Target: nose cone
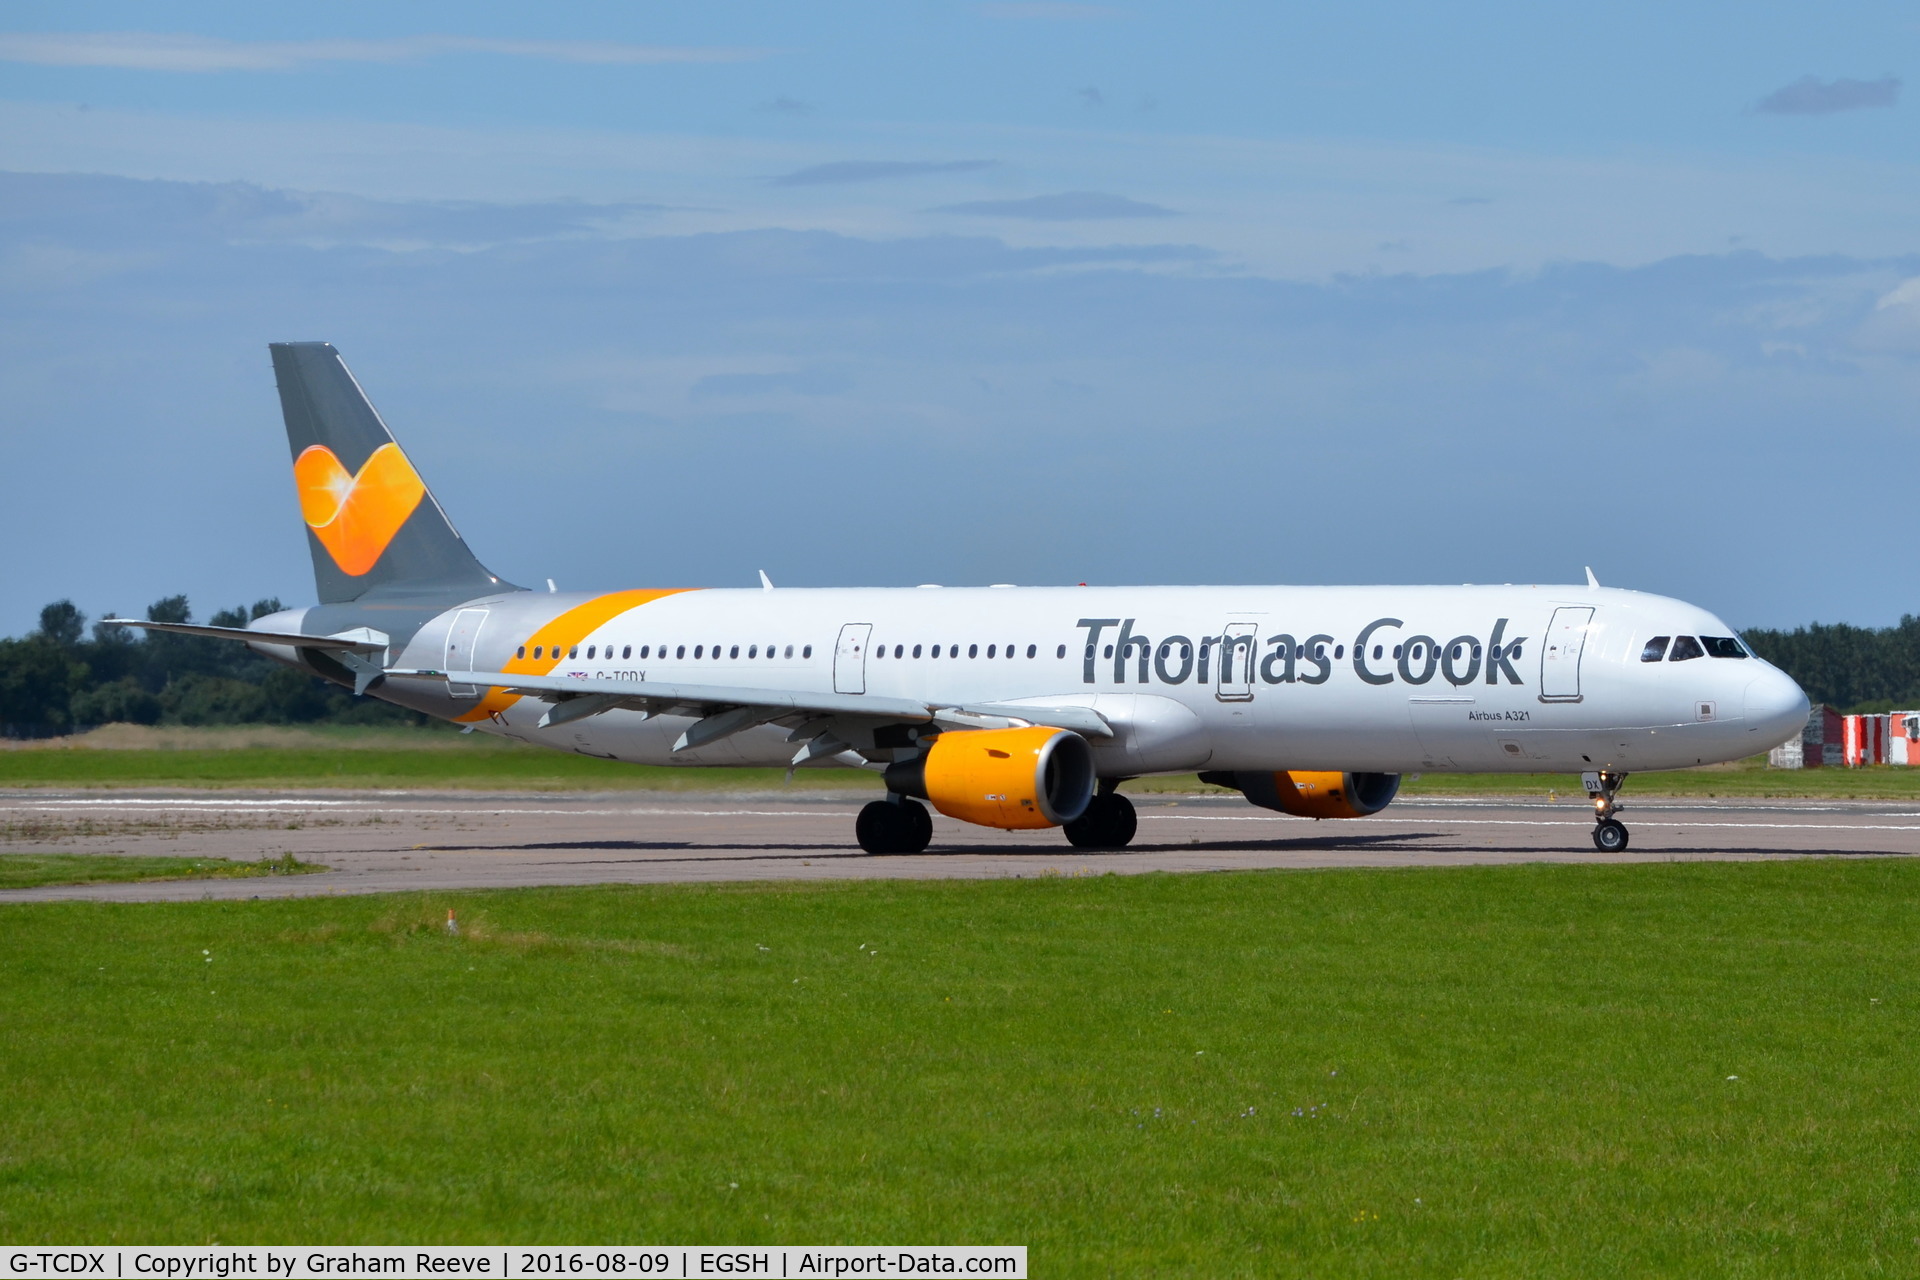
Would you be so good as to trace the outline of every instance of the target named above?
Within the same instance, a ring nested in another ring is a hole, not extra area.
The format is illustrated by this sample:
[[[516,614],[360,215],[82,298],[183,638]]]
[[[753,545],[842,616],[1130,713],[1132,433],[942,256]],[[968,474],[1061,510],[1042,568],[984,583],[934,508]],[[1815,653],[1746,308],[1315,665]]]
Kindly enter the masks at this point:
[[[1806,725],[1810,708],[1809,700],[1794,680],[1778,669],[1766,668],[1746,686],[1744,697],[1745,720],[1756,750],[1770,749],[1799,735]]]

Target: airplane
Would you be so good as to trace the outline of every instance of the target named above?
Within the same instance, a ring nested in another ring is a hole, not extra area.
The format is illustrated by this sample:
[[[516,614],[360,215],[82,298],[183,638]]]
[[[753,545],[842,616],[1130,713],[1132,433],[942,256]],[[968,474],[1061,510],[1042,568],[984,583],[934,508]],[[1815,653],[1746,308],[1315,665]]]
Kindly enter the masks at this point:
[[[1147,774],[1194,773],[1277,813],[1317,819],[1363,818],[1387,808],[1407,773],[1579,773],[1593,807],[1595,848],[1617,854],[1630,845],[1617,794],[1629,774],[1750,758],[1801,733],[1810,711],[1805,693],[1710,612],[1675,599],[1600,586],[1589,568],[1585,585],[776,588],[762,571],[758,588],[539,592],[504,582],[474,556],[330,343],[269,344],[320,603],[270,614],[242,629],[119,619],[109,624],[240,641],[270,658],[352,689],[475,730],[579,754],[659,766],[858,767],[881,773],[888,793],[858,812],[854,839],[869,854],[919,853],[932,840],[931,807],[959,821],[1008,830],[1059,828],[1076,848],[1124,848],[1136,833],[1136,813],[1118,786]]]

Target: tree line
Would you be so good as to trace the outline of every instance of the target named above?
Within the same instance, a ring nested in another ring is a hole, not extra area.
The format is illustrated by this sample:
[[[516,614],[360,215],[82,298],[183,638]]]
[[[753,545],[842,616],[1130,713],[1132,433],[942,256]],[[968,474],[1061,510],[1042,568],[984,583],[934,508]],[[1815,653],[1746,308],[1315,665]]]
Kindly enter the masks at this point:
[[[0,736],[41,738],[116,722],[156,725],[310,724],[420,724],[425,718],[372,698],[357,698],[332,683],[277,664],[239,643],[94,625],[89,634],[86,616],[68,599],[44,607],[38,629],[23,637],[0,639]],[[1753,650],[1794,677],[1813,701],[1851,712],[1920,708],[1920,617],[1905,614],[1896,626],[1878,629],[1818,623],[1792,630],[1755,629],[1743,635]],[[237,627],[283,608],[276,598],[213,613],[210,625]],[[192,622],[188,599],[179,594],[157,601],[146,610],[149,621]]]
[[[1875,629],[1842,624],[1813,624],[1789,631],[1760,629],[1744,632],[1744,638],[1754,651],[1794,677],[1812,700],[1846,712],[1863,713],[1920,708],[1920,617],[1908,614],[1894,627]]]
[[[95,625],[68,599],[44,607],[38,628],[24,637],[0,639],[0,735],[17,738],[53,736],[112,723],[159,725],[310,724],[419,724],[426,718],[372,698],[360,698],[324,680],[281,665],[236,642]],[[207,622],[235,628],[283,608],[278,599],[263,599],[248,607],[218,611]],[[187,597],[181,594],[157,601],[146,610],[149,621],[193,622]]]

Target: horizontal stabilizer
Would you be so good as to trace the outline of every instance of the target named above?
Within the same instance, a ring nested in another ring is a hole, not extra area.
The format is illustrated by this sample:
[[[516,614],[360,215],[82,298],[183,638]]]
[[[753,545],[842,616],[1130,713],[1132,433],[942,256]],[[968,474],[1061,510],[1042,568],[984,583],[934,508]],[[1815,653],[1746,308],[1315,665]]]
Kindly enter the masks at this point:
[[[376,639],[364,629],[352,634],[324,636],[178,623],[110,618],[101,620],[102,626],[127,627],[214,639],[246,641],[331,651],[371,654],[384,652],[389,646],[386,638]]]

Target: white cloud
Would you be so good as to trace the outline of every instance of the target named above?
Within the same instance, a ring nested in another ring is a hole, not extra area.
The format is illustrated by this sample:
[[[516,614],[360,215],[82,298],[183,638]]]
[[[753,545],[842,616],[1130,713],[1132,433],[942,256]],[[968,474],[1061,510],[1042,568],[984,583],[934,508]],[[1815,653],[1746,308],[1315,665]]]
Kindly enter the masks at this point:
[[[625,65],[739,62],[765,57],[769,51],[749,48],[660,46],[612,42],[519,40],[443,35],[428,35],[383,39],[329,39],[290,41],[236,41],[204,36],[139,32],[68,33],[15,33],[0,33],[0,60],[45,65],[179,72],[257,71],[291,70],[315,62],[400,62],[452,54],[488,54],[584,64]]]
[[[1879,298],[1875,304],[1875,310],[1881,310],[1920,303],[1920,276],[1906,280]]]
[[[1911,253],[1920,206],[1920,168],[1846,155],[1706,158],[1654,152],[1602,157],[1553,156],[1524,151],[1310,139],[1270,140],[1121,130],[827,125],[801,139],[742,131],[707,134],[569,127],[468,127],[345,119],[255,119],[0,100],[0,169],[230,182],[403,201],[579,202],[672,206],[646,217],[648,233],[683,234],[780,226],[862,236],[910,236],[955,227],[954,214],[927,212],[928,205],[985,196],[1009,201],[1065,191],[1116,192],[1182,212],[1174,218],[964,219],[1024,248],[1159,243],[1170,233],[1257,273],[1321,280],[1344,272],[1450,272],[1592,260],[1630,266],[1680,254],[1720,254],[1735,230],[1746,247],[1777,257],[1837,253],[1884,260]],[[893,182],[775,185],[767,177],[840,161],[851,155],[996,157],[995,169],[913,179],[931,190]],[[1445,202],[1463,192],[1497,192],[1498,202],[1466,210]],[[1414,251],[1385,255],[1378,244],[1407,240]]]

